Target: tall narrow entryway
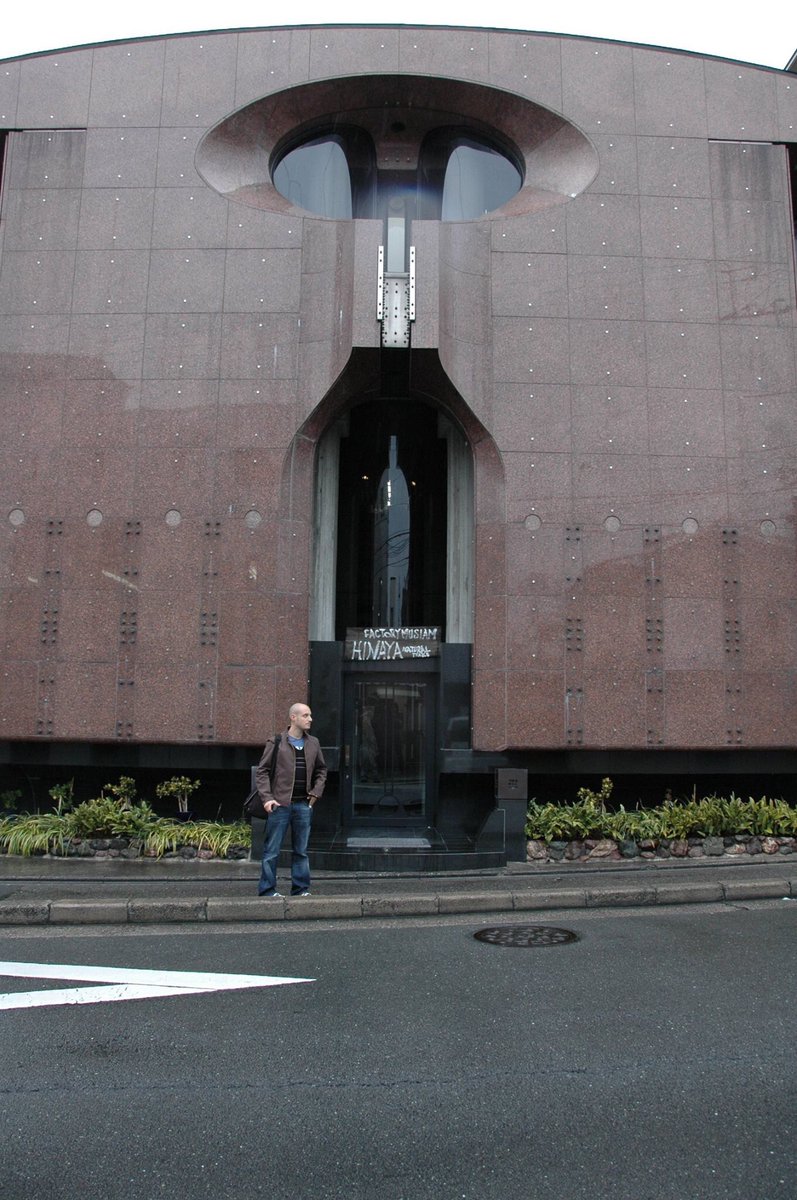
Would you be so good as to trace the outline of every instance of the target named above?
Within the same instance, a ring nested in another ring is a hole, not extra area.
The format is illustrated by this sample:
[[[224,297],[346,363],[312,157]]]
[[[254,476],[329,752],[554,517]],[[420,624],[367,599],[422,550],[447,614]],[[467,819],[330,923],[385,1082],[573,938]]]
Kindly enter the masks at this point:
[[[372,827],[426,829],[434,816],[436,783],[435,731],[439,674],[439,645],[446,632],[447,452],[434,407],[411,398],[381,397],[353,406],[340,444],[335,609],[335,637],[344,643],[344,677],[342,720],[341,817],[344,828]],[[419,661],[426,671],[417,673]]]
[[[323,707],[336,706],[339,721],[337,775],[341,828],[349,831],[381,828],[412,833],[434,828],[442,757],[452,723],[469,728],[467,688],[462,692],[461,655],[457,655],[457,683],[447,680],[446,650],[454,643],[469,643],[472,624],[473,485],[470,446],[456,423],[432,397],[405,389],[385,387],[384,352],[378,384],[353,397],[319,441],[317,458],[312,631],[314,669],[313,691],[324,695]]]

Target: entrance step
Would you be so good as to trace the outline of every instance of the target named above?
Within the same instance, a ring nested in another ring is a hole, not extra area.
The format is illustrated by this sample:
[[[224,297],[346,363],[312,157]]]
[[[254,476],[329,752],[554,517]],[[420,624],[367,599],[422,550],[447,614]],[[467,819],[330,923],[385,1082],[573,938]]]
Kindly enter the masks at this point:
[[[338,830],[333,836],[313,838],[311,859],[314,869],[372,872],[396,872],[417,873],[480,870],[505,866],[506,854],[499,851],[477,851],[473,842],[467,839],[458,839],[456,843],[443,838],[435,828],[412,829],[355,827],[347,830]]]
[[[389,848],[379,849],[349,849],[311,850],[311,865],[314,870],[372,873],[403,873],[414,874],[473,871],[504,867],[507,857],[501,853],[424,850],[409,850],[401,851]]]
[[[402,827],[394,825],[356,825],[344,830],[338,830],[333,841],[333,846],[344,845],[347,850],[395,850],[404,852],[416,850],[429,851],[434,847],[439,850],[446,850],[445,841],[433,827],[414,824]]]
[[[378,837],[371,835],[346,837],[346,848],[353,850],[369,849],[428,850],[432,848],[430,841],[426,838],[420,837]]]

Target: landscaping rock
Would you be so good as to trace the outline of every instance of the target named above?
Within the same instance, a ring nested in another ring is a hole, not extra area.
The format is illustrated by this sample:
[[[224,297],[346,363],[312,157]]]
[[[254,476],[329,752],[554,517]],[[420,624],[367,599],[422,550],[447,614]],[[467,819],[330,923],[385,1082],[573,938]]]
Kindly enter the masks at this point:
[[[619,859],[620,855],[617,846],[616,842],[610,839],[601,839],[593,844],[588,850],[586,855],[587,859]]]
[[[527,861],[538,861],[547,859],[548,853],[546,845],[540,841],[532,839],[527,842],[526,853]]]
[[[710,856],[720,856],[724,854],[725,850],[725,842],[723,838],[719,837],[706,837],[703,841],[703,850],[705,855]]]
[[[686,857],[689,852],[689,844],[687,840],[683,839],[673,839],[670,844],[670,852],[673,857]]]
[[[621,857],[630,859],[638,857],[639,853],[639,848],[635,840],[623,840],[618,843],[618,846]]]
[[[774,854],[778,853],[780,846],[778,839],[774,837],[767,836],[762,839],[761,844],[762,851],[766,854]]]
[[[725,852],[726,856],[738,856],[747,854],[747,848],[745,844],[739,843],[734,843],[725,847]]]
[[[573,840],[567,844],[565,851],[565,859],[572,861],[581,858],[584,854],[586,849],[590,846],[589,842],[585,843],[579,840]],[[591,852],[586,855],[589,857]]]

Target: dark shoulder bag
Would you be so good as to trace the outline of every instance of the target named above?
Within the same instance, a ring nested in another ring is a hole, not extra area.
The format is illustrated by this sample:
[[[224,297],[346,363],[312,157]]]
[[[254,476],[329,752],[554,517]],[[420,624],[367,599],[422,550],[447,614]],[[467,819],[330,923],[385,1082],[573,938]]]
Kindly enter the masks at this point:
[[[266,819],[268,815],[264,807],[263,801],[256,786],[246,798],[243,805],[243,816],[244,820],[259,819]],[[273,787],[273,781],[281,735],[277,734],[274,739],[274,750],[268,771],[270,783]]]

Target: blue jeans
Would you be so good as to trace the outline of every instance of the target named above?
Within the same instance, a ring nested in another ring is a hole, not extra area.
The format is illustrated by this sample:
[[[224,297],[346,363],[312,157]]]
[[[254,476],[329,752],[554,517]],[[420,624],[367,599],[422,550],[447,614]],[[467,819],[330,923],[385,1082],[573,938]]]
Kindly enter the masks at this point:
[[[309,858],[307,852],[312,820],[312,809],[307,801],[298,801],[286,806],[280,805],[270,813],[267,819],[258,891],[259,895],[272,895],[276,887],[276,874],[278,858],[287,829],[290,824],[292,843],[291,874],[291,892],[295,895],[309,890],[310,884]]]

